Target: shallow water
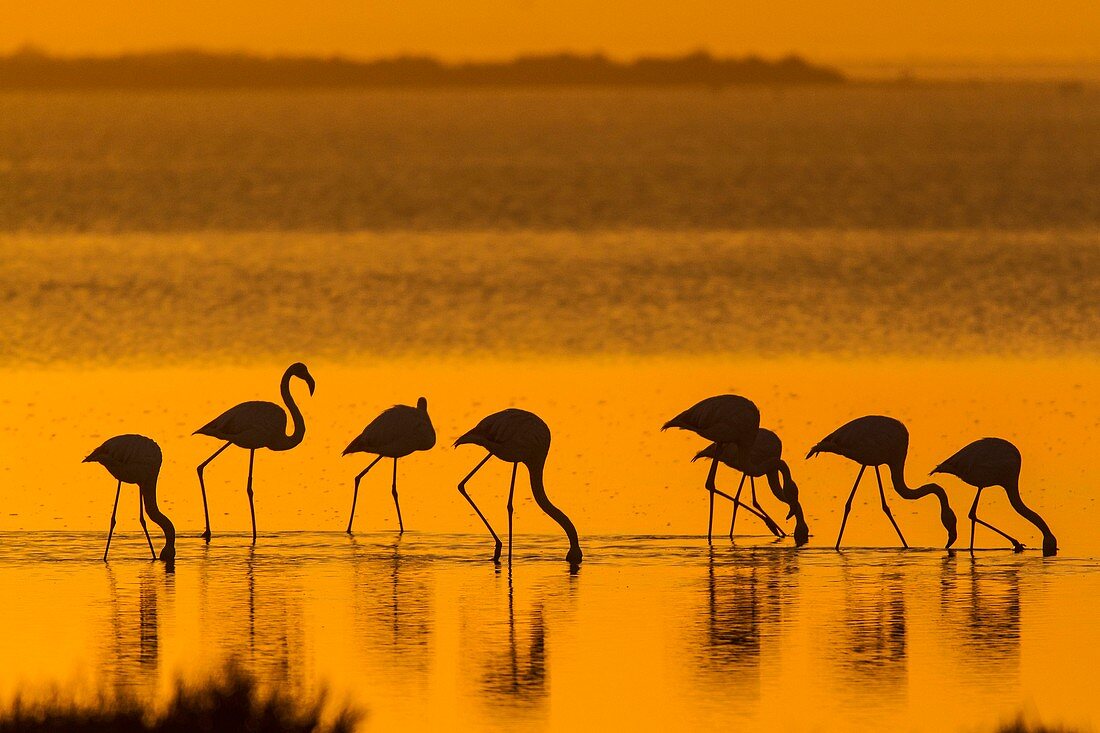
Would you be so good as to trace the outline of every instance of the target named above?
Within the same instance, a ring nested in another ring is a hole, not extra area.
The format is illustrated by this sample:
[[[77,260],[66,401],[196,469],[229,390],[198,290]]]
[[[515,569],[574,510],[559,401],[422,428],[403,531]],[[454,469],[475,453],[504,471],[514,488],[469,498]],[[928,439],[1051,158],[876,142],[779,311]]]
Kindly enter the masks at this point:
[[[1100,592],[1100,560],[997,552],[949,556],[939,552],[793,550],[759,537],[719,542],[711,553],[699,538],[647,536],[588,536],[586,561],[575,576],[561,563],[562,542],[557,536],[517,536],[513,569],[492,569],[483,537],[475,535],[366,533],[267,533],[253,550],[244,535],[220,536],[208,547],[195,538],[183,538],[175,574],[142,558],[144,540],[131,532],[119,537],[109,565],[97,560],[103,536],[96,533],[6,533],[0,534],[0,577],[7,588],[19,587],[0,612],[9,628],[2,678],[8,693],[17,680],[85,680],[93,674],[113,687],[146,695],[165,688],[178,670],[190,676],[212,669],[222,657],[236,658],[267,681],[291,690],[314,690],[323,680],[369,712],[368,729],[458,726],[473,729],[564,730],[585,727],[680,729],[720,724],[796,730],[982,730],[1024,708],[1072,723],[1094,722],[1091,693],[1100,679],[1080,654],[1100,642],[1096,607],[1077,600]]]

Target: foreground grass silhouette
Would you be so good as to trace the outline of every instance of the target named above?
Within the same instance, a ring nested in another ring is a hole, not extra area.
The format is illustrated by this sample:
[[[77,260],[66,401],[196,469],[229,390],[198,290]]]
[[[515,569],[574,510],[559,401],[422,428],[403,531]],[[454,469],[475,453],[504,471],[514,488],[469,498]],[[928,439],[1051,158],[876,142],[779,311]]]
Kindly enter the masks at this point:
[[[1050,725],[1028,719],[1023,714],[1014,719],[997,727],[996,733],[1078,733],[1076,729],[1070,727],[1059,725]]]
[[[296,699],[284,692],[262,690],[253,677],[236,667],[230,666],[221,675],[196,686],[179,682],[165,706],[155,706],[130,698],[102,693],[97,700],[82,703],[56,696],[34,700],[17,697],[6,710],[0,711],[0,732],[93,731],[172,733],[218,731],[248,731],[252,733],[351,733],[361,717],[360,713],[345,706],[326,715],[326,697],[324,693],[305,699]]]

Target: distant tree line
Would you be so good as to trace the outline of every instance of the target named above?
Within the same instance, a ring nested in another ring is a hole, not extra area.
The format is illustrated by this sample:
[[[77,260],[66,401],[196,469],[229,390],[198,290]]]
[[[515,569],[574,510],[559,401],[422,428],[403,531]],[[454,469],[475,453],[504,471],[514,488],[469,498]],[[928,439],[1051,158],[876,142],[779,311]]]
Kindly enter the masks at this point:
[[[697,86],[831,84],[843,82],[845,77],[836,69],[812,64],[795,55],[771,61],[754,56],[720,59],[702,51],[679,57],[648,57],[622,63],[602,55],[564,54],[520,57],[513,60],[446,63],[431,57],[411,56],[365,61],[344,58],[273,57],[188,51],[177,51],[102,57],[58,57],[27,49],[0,58],[0,89],[94,89],[340,87],[415,87],[626,86]]]

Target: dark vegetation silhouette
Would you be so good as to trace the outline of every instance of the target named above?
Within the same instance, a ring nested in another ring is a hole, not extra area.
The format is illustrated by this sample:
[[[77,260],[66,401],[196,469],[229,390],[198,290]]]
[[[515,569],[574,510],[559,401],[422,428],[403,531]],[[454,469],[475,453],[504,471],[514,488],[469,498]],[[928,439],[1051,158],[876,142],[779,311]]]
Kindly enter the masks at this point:
[[[293,420],[293,433],[286,434],[287,415],[283,408],[271,402],[253,401],[238,404],[193,433],[214,437],[227,442],[197,467],[198,476],[202,495],[206,528],[202,537],[208,541],[212,538],[203,472],[206,466],[232,444],[249,450],[249,467],[246,490],[249,501],[252,527],[252,539],[255,544],[257,535],[252,483],[255,450],[263,448],[278,451],[290,450],[300,444],[304,437],[305,427],[304,419],[290,392],[290,381],[293,376],[305,381],[311,396],[315,390],[315,381],[305,365],[299,362],[289,366],[283,375],[280,389],[283,400]]]
[[[110,731],[114,733],[212,733],[226,731],[248,731],[252,733],[351,733],[362,715],[348,706],[326,715],[327,698],[323,692],[312,698],[296,699],[277,687],[270,692],[263,689],[253,677],[236,666],[230,665],[223,673],[199,685],[187,685],[179,680],[164,706],[105,691],[92,702],[79,702],[55,695],[37,700],[19,696],[0,715],[0,733],[49,733],[65,731],[71,733]]]
[[[499,537],[467,491],[466,484],[492,456],[512,464],[512,474],[507,505],[508,517],[508,558],[510,564],[512,557],[513,501],[518,464],[523,463],[528,469],[532,493],[539,507],[563,528],[571,546],[565,558],[574,569],[582,562],[582,554],[578,534],[571,520],[549,500],[544,488],[544,469],[550,446],[551,434],[548,425],[536,415],[525,410],[510,408],[488,416],[454,442],[455,447],[466,444],[478,445],[487,450],[487,454],[458,485],[458,490],[473,508],[496,542],[492,562],[499,563],[503,544]]]
[[[1039,529],[1043,536],[1043,556],[1054,556],[1057,552],[1057,540],[1044,519],[1024,503],[1020,493],[1019,482],[1022,460],[1020,452],[1011,442],[1000,438],[983,438],[969,444],[936,467],[930,474],[943,473],[953,475],[977,489],[973,504],[968,515],[971,521],[971,529],[969,550],[973,554],[976,525],[980,524],[997,533],[1010,542],[1017,553],[1025,549],[1022,543],[999,529],[977,517],[979,499],[984,488],[997,485],[1004,488],[1013,509]]]
[[[420,396],[415,407],[399,404],[387,409],[367,425],[359,436],[354,439],[341,454],[346,455],[360,452],[373,454],[378,457],[355,477],[352,507],[346,532],[351,535],[360,481],[378,461],[385,457],[393,458],[392,494],[396,509],[399,525],[399,532],[403,532],[403,522],[399,503],[397,485],[397,470],[398,460],[415,452],[429,450],[435,446],[436,434],[427,410],[427,399]]]
[[[760,412],[752,401],[740,396],[726,394],[705,399],[665,423],[661,429],[677,428],[691,431],[712,442],[716,446],[710,456],[711,464],[705,485],[710,499],[707,540],[712,543],[714,504],[715,494],[733,502],[735,512],[738,507],[743,508],[759,518],[777,538],[784,536],[783,530],[765,513],[747,506],[740,501],[740,487],[736,498],[718,490],[715,482],[718,463],[720,459],[740,471],[746,456],[751,463],[752,450],[759,432]],[[789,497],[784,493],[781,498],[792,508],[789,516],[801,516],[802,512],[797,500],[797,486],[791,481],[793,497]],[[808,536],[808,528],[796,526],[796,542],[802,544]],[[768,470],[779,470],[778,464],[768,464]]]
[[[835,548],[839,549],[856,490],[867,467],[874,466],[878,484],[882,510],[891,522],[904,548],[909,547],[889,508],[884,490],[879,467],[884,464],[888,467],[894,490],[903,498],[913,500],[930,495],[936,496],[940,503],[942,524],[947,531],[948,539],[945,547],[950,548],[957,537],[957,519],[949,503],[945,490],[933,482],[913,489],[905,484],[904,471],[909,441],[908,431],[900,421],[887,416],[863,416],[843,425],[814,446],[807,455],[807,460],[820,453],[833,453],[847,458],[859,464],[860,469],[846,504]]]
[[[0,59],[0,89],[145,89],[154,88],[421,87],[629,86],[697,86],[838,84],[846,79],[834,68],[812,64],[795,55],[771,61],[754,56],[739,58],[719,58],[703,52],[668,58],[646,57],[623,63],[601,55],[561,54],[519,57],[509,61],[475,61],[450,64],[431,57],[410,56],[364,61],[338,57],[265,57],[186,50],[104,57],[55,57],[29,48]]]
[[[153,560],[157,558],[145,521],[145,513],[162,529],[166,543],[158,557],[170,564],[175,560],[175,528],[169,518],[160,511],[157,500],[157,482],[162,462],[162,454],[159,446],[152,440],[141,435],[127,434],[110,438],[88,455],[82,462],[101,463],[118,482],[107,541],[103,557],[106,563],[116,521],[117,508],[123,482],[135,484],[139,487],[139,520],[146,537]]]
[[[775,523],[759,503],[755,487],[755,478],[766,476],[773,495],[788,505],[787,519],[794,517],[796,521],[794,536],[796,545],[800,546],[808,542],[809,530],[798,497],[799,492],[788,465],[782,458],[782,441],[775,432],[761,427],[747,456],[729,447],[714,443],[700,451],[692,460],[717,458],[721,463],[743,473],[735,495],[729,537],[733,539],[740,498],[746,477],[750,480],[752,506],[763,515],[769,527]],[[781,536],[787,535],[781,529]]]

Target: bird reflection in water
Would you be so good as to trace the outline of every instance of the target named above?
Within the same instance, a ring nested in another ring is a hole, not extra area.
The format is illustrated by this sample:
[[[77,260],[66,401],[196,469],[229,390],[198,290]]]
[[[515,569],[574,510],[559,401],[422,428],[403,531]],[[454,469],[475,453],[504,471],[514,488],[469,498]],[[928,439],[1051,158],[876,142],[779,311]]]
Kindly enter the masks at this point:
[[[508,572],[508,612],[507,651],[487,655],[480,685],[484,697],[495,705],[503,707],[539,709],[543,707],[548,696],[547,669],[546,621],[543,601],[536,602],[529,616],[530,620],[525,638],[522,643],[525,653],[520,653],[521,641],[517,633],[515,611],[515,597],[510,566]]]
[[[834,658],[847,684],[843,688],[866,699],[892,703],[904,697],[908,679],[908,634],[903,575],[899,569],[879,566],[854,567],[850,561],[843,560],[842,581],[844,596],[844,612],[836,629],[830,635],[838,643]]]
[[[174,575],[165,573],[157,566],[151,565],[141,568],[136,577],[124,577],[121,581],[112,567],[106,569],[107,574],[110,610],[110,633],[103,636],[108,641],[102,655],[102,663],[109,688],[118,693],[148,700],[155,695],[160,664],[160,628],[162,609],[162,594],[170,607],[174,588]]]
[[[363,657],[369,664],[377,665],[380,678],[391,679],[400,672],[401,681],[413,681],[426,686],[432,658],[432,588],[429,561],[402,552],[403,535],[391,541],[378,545],[368,544],[353,536],[350,540],[353,550],[353,595],[356,621],[368,649]]]
[[[943,616],[953,650],[959,657],[959,664],[965,670],[968,682],[1002,692],[1006,686],[1019,683],[1021,632],[1020,566],[1004,566],[1003,560],[988,560],[970,557],[957,564],[944,562],[942,592]]]

